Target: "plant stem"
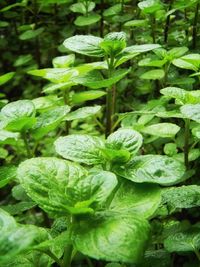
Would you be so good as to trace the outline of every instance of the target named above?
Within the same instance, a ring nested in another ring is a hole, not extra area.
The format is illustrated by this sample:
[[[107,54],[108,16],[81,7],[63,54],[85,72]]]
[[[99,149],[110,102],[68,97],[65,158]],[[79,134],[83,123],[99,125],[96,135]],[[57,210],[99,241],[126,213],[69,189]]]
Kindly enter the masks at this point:
[[[32,154],[31,151],[29,144],[28,136],[26,135],[28,135],[27,132],[23,132],[22,135],[22,137],[24,141],[25,146],[27,153],[27,157],[30,158],[31,158],[32,155],[30,154]]]
[[[170,24],[170,15],[168,15],[166,19],[166,22],[164,32],[164,41],[166,45],[168,40],[168,35]],[[168,11],[169,12],[171,10],[173,2],[173,0],[170,0]]]
[[[65,89],[63,91],[63,96],[64,104],[67,105],[69,104],[69,88]],[[70,121],[66,121],[65,124],[65,132],[68,136],[69,132],[70,126]]]
[[[200,253],[196,248],[194,251],[196,256],[200,262]]]
[[[73,249],[73,247],[70,243],[69,245],[67,245],[64,251],[64,255],[63,260],[61,267],[70,267],[71,265],[71,257]]]
[[[196,48],[197,36],[197,27],[198,19],[199,11],[200,3],[197,3],[196,8],[194,20],[193,25],[192,40],[192,48],[194,49]]]
[[[100,5],[100,13],[101,17],[100,24],[100,37],[103,37],[104,33],[104,19],[103,15],[104,9],[104,0],[101,0]]]
[[[151,16],[150,14],[150,22],[151,26],[152,30],[151,28],[151,33],[153,41],[153,43],[156,43],[156,19],[153,13]]]
[[[188,159],[189,153],[189,145],[190,129],[190,119],[185,119],[185,133],[184,148],[184,161],[186,169],[189,169],[189,157]]]
[[[54,260],[60,267],[62,267],[62,263],[60,259],[59,259],[50,251],[43,251],[37,250],[40,252],[44,253]]]

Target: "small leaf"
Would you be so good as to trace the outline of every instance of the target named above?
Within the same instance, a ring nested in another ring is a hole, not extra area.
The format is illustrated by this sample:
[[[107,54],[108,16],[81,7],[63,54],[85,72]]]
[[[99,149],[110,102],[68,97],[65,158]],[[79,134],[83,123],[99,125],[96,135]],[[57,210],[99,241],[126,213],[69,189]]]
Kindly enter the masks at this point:
[[[74,135],[69,135],[65,137],[59,137],[55,142],[55,148],[57,153],[63,157],[70,160],[90,165],[103,163],[102,162],[104,161],[102,157],[100,149],[104,148],[104,144],[102,140],[98,137],[94,137],[89,135],[73,134]]]
[[[95,71],[90,72],[85,75],[76,77],[73,79],[75,83],[81,84],[88,87],[93,89],[106,88],[111,86],[119,81],[129,73],[129,70],[125,69],[119,69],[115,71],[111,78],[105,79],[103,77],[99,72]]]
[[[75,25],[81,27],[83,27],[91,25],[97,23],[99,20],[100,22],[101,16],[97,14],[90,14],[87,16],[78,16],[74,22]]]
[[[111,216],[104,218],[90,219],[84,222],[75,224],[73,228],[72,235],[72,240],[74,245],[77,250],[86,255],[98,260],[115,261],[131,263],[136,263],[140,261],[143,255],[144,251],[146,247],[149,236],[149,226],[147,221],[136,215],[124,215],[120,216],[120,214],[115,217]]]
[[[152,70],[144,73],[140,76],[141,79],[154,80],[158,79],[158,80],[163,78],[165,74],[163,70],[159,69],[154,69],[156,70]]]
[[[66,105],[67,106],[62,106],[51,109],[46,112],[40,113],[42,114],[38,117],[37,118],[37,122],[33,128],[31,132],[34,138],[36,139],[40,139],[45,135],[51,131],[52,131],[58,127],[62,121],[66,118],[67,114],[70,110],[70,107]]]
[[[165,186],[176,184],[183,180],[183,176],[185,172],[185,168],[183,164],[176,160],[166,156],[156,155],[146,155],[144,156],[139,156],[135,157],[129,162],[125,165],[121,167],[116,168],[116,172],[121,176],[127,179],[137,183],[145,183],[143,182],[152,183],[156,183]]]
[[[86,91],[73,94],[72,97],[72,101],[74,104],[78,104],[83,102],[96,99],[101,97],[105,95],[106,93],[106,92],[98,90],[89,90],[91,91]]]
[[[108,136],[108,137],[106,141],[106,147],[110,149],[114,149],[118,150],[123,149],[129,151],[131,154],[132,155],[136,154],[142,145],[143,140],[142,135],[138,132],[134,130],[122,128],[120,129]]]
[[[35,38],[41,34],[44,30],[44,28],[42,27],[35,30],[30,30],[26,31],[19,35],[19,39],[22,40],[29,40]]]
[[[89,56],[93,56],[100,57],[104,56],[104,54],[102,50],[99,45],[102,40],[102,38],[97,37],[89,35],[76,35],[65,40],[64,43],[63,43],[66,48],[74,52],[85,55]]]
[[[183,105],[180,109],[181,113],[187,118],[195,121],[199,123],[200,123],[200,104],[196,104],[192,105],[193,104],[186,104],[188,105]]]
[[[0,188],[1,188],[8,184],[8,183],[16,178],[16,167],[12,166],[3,166],[1,167],[0,168]]]
[[[189,229],[190,230],[179,232],[169,236],[168,238],[164,240],[164,246],[167,251],[172,252],[185,252],[199,250],[200,246],[200,235],[199,228],[198,228],[194,226]]]
[[[162,5],[160,1],[158,0],[144,0],[146,1],[142,1],[138,3],[138,7],[146,14],[151,14],[162,9]]]
[[[10,72],[5,74],[0,76],[0,85],[3,85],[4,84],[14,77],[15,73],[16,72]]]
[[[78,109],[75,111],[71,112],[65,116],[65,120],[70,121],[78,119],[83,119],[88,117],[93,116],[98,113],[101,109],[101,106],[96,106],[92,107],[86,106],[88,107],[83,107]]]
[[[147,126],[146,126],[141,130],[142,132],[147,134],[164,138],[171,138],[173,137],[179,132],[180,128],[180,127],[175,124],[169,123],[157,123],[159,124],[155,124]]]
[[[126,34],[123,32],[114,32],[107,34],[104,38],[102,42],[100,43],[100,47],[104,50],[106,55],[113,55],[115,56],[121,52],[126,46]]]
[[[29,100],[19,100],[10,103],[5,106],[1,109],[0,116],[5,125],[4,129],[17,132],[27,129],[31,128],[35,123],[36,122],[35,115],[35,108],[33,103]]]
[[[73,54],[69,54],[71,55],[63,56],[55,57],[52,62],[54,68],[65,68],[69,67],[73,65],[75,60],[75,55]]]

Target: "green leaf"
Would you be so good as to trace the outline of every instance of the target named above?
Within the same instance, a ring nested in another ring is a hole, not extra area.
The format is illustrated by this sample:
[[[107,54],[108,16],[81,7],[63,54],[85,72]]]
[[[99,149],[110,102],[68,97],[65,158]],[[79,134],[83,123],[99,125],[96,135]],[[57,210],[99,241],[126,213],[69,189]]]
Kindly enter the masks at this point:
[[[165,186],[176,184],[182,181],[185,172],[185,168],[183,164],[176,160],[166,156],[156,155],[146,155],[144,156],[139,156],[135,157],[129,162],[126,165],[116,168],[116,172],[121,176],[127,179],[137,183],[145,183],[143,182],[152,183],[156,183]]]
[[[41,69],[28,71],[28,74],[44,78],[52,82],[53,83],[67,83],[68,81],[68,87],[70,87],[73,85],[72,78],[78,75],[79,74],[77,70],[74,68],[50,68],[48,69]],[[67,84],[64,85],[67,86]]]
[[[196,70],[197,72],[200,66],[200,55],[198,54],[189,54],[187,55],[186,55],[178,59],[173,60],[172,63],[176,66],[180,68],[192,70],[196,72]]]
[[[75,55],[73,54],[69,54],[71,55],[63,56],[55,57],[52,62],[54,68],[65,68],[70,67],[74,64],[75,60]]]
[[[148,24],[146,20],[131,20],[129,21],[124,24],[124,27],[138,27],[147,26]]]
[[[171,156],[176,155],[178,151],[177,147],[175,143],[167,143],[166,145],[165,143],[164,149],[164,153],[169,156]]]
[[[167,52],[167,58],[171,60],[169,61],[171,61],[176,58],[178,58],[184,55],[189,49],[186,47],[175,47],[171,49]]]
[[[29,100],[17,100],[19,101],[15,101],[8,104],[2,108],[0,113],[0,117],[5,125],[4,127],[6,130],[18,132],[21,131],[31,128],[35,123],[36,122],[35,115],[35,108],[33,103]]]
[[[25,190],[28,196],[33,200],[43,209],[47,212],[54,215],[65,215],[69,214],[72,203],[72,199],[66,193],[67,188],[72,184],[74,185],[82,176],[87,174],[87,171],[80,166],[60,159],[54,158],[32,158],[20,164],[18,168],[18,178],[22,186]]]
[[[16,167],[12,166],[3,166],[1,167],[0,168],[0,188],[1,188],[8,184],[8,183],[16,178]]]
[[[30,30],[26,31],[19,35],[19,39],[22,40],[29,40],[35,38],[41,34],[44,30],[44,28],[42,27],[35,30]]]
[[[74,208],[72,208],[73,214],[80,213],[81,209],[84,211],[88,209],[89,213],[91,208],[95,209],[99,208],[101,209],[103,205],[105,205],[108,198],[117,185],[118,182],[116,177],[113,173],[105,171],[102,171],[97,173],[93,172],[88,176],[83,179],[83,178],[80,180],[71,185],[66,188],[66,193],[70,198],[71,202],[75,203],[74,204]]]
[[[33,128],[31,132],[31,133],[35,139],[40,139],[45,135],[51,131],[52,131],[57,128],[66,117],[68,112],[70,111],[70,107],[66,105],[67,106],[62,106],[54,108],[51,109],[46,112],[41,113],[39,117],[37,117],[37,122]]]
[[[124,149],[114,149],[105,148],[101,149],[102,154],[106,161],[111,161],[109,162],[121,164],[126,162],[130,159],[131,155],[129,151]]]
[[[75,13],[87,14],[85,13],[90,12],[95,8],[95,2],[89,1],[89,3],[87,3],[87,8],[86,10],[86,5],[83,5],[85,4],[81,2],[73,4],[70,6],[70,10]]]
[[[4,84],[13,78],[15,74],[15,72],[11,72],[7,73],[3,75],[0,76],[0,85],[3,85]]]
[[[7,144],[8,142],[8,144],[13,141],[16,141],[19,137],[19,133],[14,133],[4,130],[0,130],[0,143]]]
[[[154,44],[147,44],[143,45],[135,45],[127,47],[116,57],[116,61],[115,66],[116,67],[131,59],[141,53],[150,51],[156,49],[160,47],[160,45]]]
[[[117,4],[113,5],[107,9],[105,11],[104,9],[103,16],[107,17],[111,17],[116,15],[121,12],[121,4]]]
[[[89,35],[76,35],[65,40],[63,44],[64,44],[65,47],[70,50],[77,53],[89,56],[93,56],[100,57],[104,56],[104,54],[102,50],[99,45],[100,45],[100,43],[103,39],[101,38]]]
[[[141,79],[154,80],[158,79],[158,80],[163,78],[165,74],[165,72],[161,69],[156,69],[143,73],[140,77]]]
[[[126,34],[123,32],[111,32],[113,33],[108,33],[104,38],[102,42],[100,43],[100,47],[104,50],[105,54],[111,56],[109,55],[115,56],[121,52],[126,46]]]
[[[200,205],[200,186],[196,185],[186,185],[188,186],[174,187],[165,189],[162,193],[162,203],[168,206],[168,210],[182,209],[182,208],[186,209],[188,208],[199,207]]]
[[[127,180],[123,180],[120,186],[111,203],[110,208],[111,210],[121,212],[119,213],[124,213],[129,214],[136,213],[140,216],[146,218],[148,218],[152,216],[157,209],[161,201],[161,191],[159,187],[155,185],[139,184],[132,183],[132,182]]]
[[[149,236],[149,226],[146,220],[143,219],[136,215],[117,215],[116,217],[112,216],[105,218],[98,218],[94,219],[90,218],[84,222],[75,224],[72,230],[72,240],[74,245],[77,250],[86,255],[98,260],[115,261],[131,263],[136,263],[140,261],[143,255],[144,251],[146,247]]]
[[[180,109],[181,113],[187,118],[195,121],[199,123],[200,123],[200,104],[196,104],[192,105],[193,104],[186,104],[188,105],[183,105]]]
[[[2,231],[0,237],[0,262],[2,263],[9,262],[11,258],[12,258],[26,250],[31,248],[39,234],[39,232],[36,227],[35,227],[31,225],[24,225],[26,226],[17,227],[10,229],[6,231]]]
[[[185,252],[199,250],[200,246],[200,233],[199,228],[198,228],[194,226],[189,229],[190,230],[180,232],[169,236],[168,238],[164,240],[164,246],[167,251],[172,252]]]
[[[138,7],[146,14],[151,14],[162,9],[162,5],[160,1],[158,0],[144,0],[146,1],[142,1],[138,3]]]
[[[96,106],[92,107],[88,106],[87,107],[83,107],[78,109],[75,111],[71,112],[65,116],[65,120],[70,121],[78,119],[82,119],[92,116],[96,115],[101,109],[101,106]]]
[[[130,155],[135,155],[138,151],[142,145],[143,140],[142,135],[138,132],[134,130],[126,128],[122,128],[120,129],[108,136],[107,140],[106,141],[106,147],[110,149],[120,150],[123,149],[128,151],[132,154]]]
[[[162,67],[166,62],[166,60],[162,59],[164,60],[160,60],[152,58],[144,58],[146,59],[141,59],[143,60],[139,61],[138,65],[140,66],[147,67],[145,66],[150,67],[148,66],[153,67]]]
[[[83,27],[91,25],[98,22],[99,20],[100,22],[101,16],[97,14],[90,14],[87,16],[78,16],[74,22],[74,23],[76,26]]]
[[[32,55],[30,54],[26,55],[23,55],[19,56],[15,62],[14,61],[14,66],[17,67],[24,65],[25,65],[31,61],[32,59]]]
[[[162,93],[165,97],[166,96],[170,98],[174,98],[182,102],[183,103],[185,99],[187,91],[186,91],[183,89],[176,87],[167,87],[160,90],[161,95]]]
[[[103,162],[104,161],[102,157],[100,149],[105,147],[104,146],[104,142],[98,137],[94,137],[89,135],[73,134],[74,135],[69,135],[65,137],[59,137],[54,143],[56,151],[58,154],[67,159],[77,162],[83,163],[88,165],[99,164]]]
[[[73,81],[76,83],[81,84],[88,87],[93,89],[106,88],[111,86],[119,81],[129,73],[129,70],[125,69],[119,69],[114,72],[111,78],[105,79],[103,77],[100,73],[101,72],[94,71],[90,72],[85,75],[82,76],[80,75],[74,78]]]
[[[157,123],[159,124],[155,124],[147,126],[146,126],[141,130],[142,132],[147,134],[164,138],[171,138],[173,137],[179,132],[180,128],[180,127],[175,124],[169,123]]]
[[[98,90],[89,90],[91,91],[86,91],[73,94],[72,97],[72,101],[74,104],[78,104],[86,101],[97,99],[105,95],[106,93],[106,92]]]

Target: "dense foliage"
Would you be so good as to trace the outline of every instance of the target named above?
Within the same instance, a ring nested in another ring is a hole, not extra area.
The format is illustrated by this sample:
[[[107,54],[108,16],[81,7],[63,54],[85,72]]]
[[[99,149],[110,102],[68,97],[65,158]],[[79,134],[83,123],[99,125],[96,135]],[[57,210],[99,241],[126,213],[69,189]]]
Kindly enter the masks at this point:
[[[200,163],[200,99],[199,80],[200,74],[199,33],[198,33],[200,0],[131,0],[93,0],[29,0],[9,1],[1,0],[0,5],[0,47],[1,51],[0,102],[0,266],[31,267],[87,267],[197,267],[200,263],[200,184],[199,179]]]

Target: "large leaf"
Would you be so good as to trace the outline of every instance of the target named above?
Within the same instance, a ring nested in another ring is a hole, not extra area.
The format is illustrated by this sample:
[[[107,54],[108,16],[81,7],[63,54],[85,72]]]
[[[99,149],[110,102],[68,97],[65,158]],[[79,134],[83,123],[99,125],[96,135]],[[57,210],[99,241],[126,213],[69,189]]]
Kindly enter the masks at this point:
[[[199,123],[200,123],[200,104],[196,104],[192,105],[193,104],[189,104],[182,106],[180,109],[182,114],[187,118],[195,121]]]
[[[7,144],[8,142],[8,144],[13,141],[16,141],[18,139],[19,135],[19,133],[15,133],[4,130],[0,130],[0,143]]]
[[[51,131],[52,131],[58,127],[62,121],[67,115],[67,114],[70,110],[70,107],[68,106],[61,106],[52,109],[46,112],[40,113],[42,114],[38,117],[37,118],[37,122],[32,131],[32,134],[34,138],[39,139]]]
[[[106,147],[110,149],[115,149],[117,150],[124,149],[128,151],[132,154],[136,154],[142,145],[143,140],[142,135],[138,132],[134,130],[122,128],[120,129],[108,136],[107,140],[106,141]]]
[[[174,137],[178,132],[180,129],[180,127],[175,124],[169,123],[157,123],[159,124],[148,125],[150,126],[146,126],[141,130],[143,134],[144,133],[155,136],[166,138]]]
[[[19,100],[10,103],[3,107],[0,113],[0,117],[3,121],[5,123],[5,127],[4,128],[11,131],[20,131],[25,130],[32,127],[35,123],[36,122],[35,115],[35,107],[31,100]]]
[[[4,166],[0,167],[0,188],[4,187],[6,185],[16,177],[16,167],[12,166]]]
[[[80,108],[75,111],[71,112],[68,114],[66,116],[65,120],[69,121],[78,119],[82,119],[86,118],[90,116],[94,116],[96,114],[101,110],[101,106],[96,106],[92,107],[88,106],[89,107],[84,107]]]
[[[93,172],[89,175],[87,175],[87,171],[82,168],[78,165],[62,160],[54,158],[34,158],[26,161],[20,165],[18,172],[18,178],[29,196],[45,210],[52,213],[52,212],[56,215],[66,215],[70,213],[74,214],[93,213],[94,209],[103,207],[101,206],[106,203],[107,199],[116,186],[117,184],[117,180],[114,174],[105,171],[97,172]]]
[[[134,182],[141,183],[147,182],[148,183],[155,183],[166,186],[176,184],[182,181],[185,170],[184,165],[178,161],[166,156],[156,155],[146,155],[144,156],[138,156],[134,158],[129,162],[125,165],[117,168],[117,173],[123,177]]]
[[[115,261],[133,263],[140,261],[143,255],[144,251],[146,247],[149,236],[149,226],[147,221],[136,215],[124,215],[120,216],[119,214],[116,216],[111,216],[104,218],[101,217],[96,219],[89,218],[87,221],[80,223],[74,225],[72,233],[72,237],[73,243],[76,249],[84,254],[96,259],[100,259],[108,261]]]
[[[77,162],[84,163],[89,165],[102,163],[104,161],[102,157],[100,149],[104,148],[104,144],[102,140],[98,137],[94,137],[89,135],[88,135],[75,134],[64,137],[59,137],[55,142],[55,148],[57,153],[63,157],[70,160]]]
[[[123,180],[120,186],[111,203],[110,208],[112,210],[117,211],[121,213],[131,214],[138,213],[139,216],[147,218],[151,217],[159,206],[161,199],[161,191],[159,187],[155,185],[137,184],[130,182],[132,181]]]
[[[48,212],[52,214],[67,214],[70,212],[70,208],[72,204],[70,197],[66,193],[66,189],[68,185],[69,187],[71,182],[73,184],[80,178],[87,173],[83,168],[73,163],[67,162],[67,161],[55,158],[34,158],[21,163],[18,169],[18,178],[21,184],[25,190],[28,196],[32,199],[43,209]]]
[[[85,55],[89,56],[93,56],[100,57],[104,56],[103,50],[101,49],[99,45],[102,40],[103,40],[102,38],[89,35],[76,35],[65,40],[63,44],[64,44],[65,47],[74,52]]]

